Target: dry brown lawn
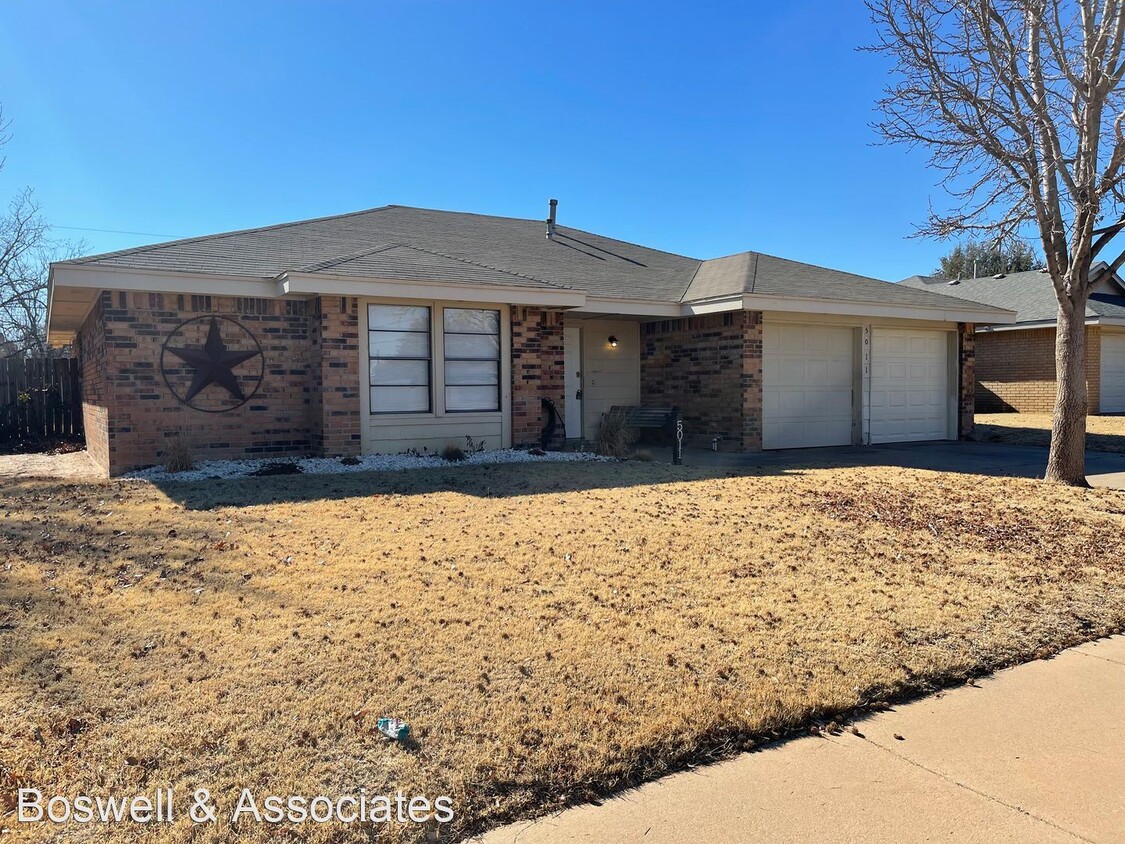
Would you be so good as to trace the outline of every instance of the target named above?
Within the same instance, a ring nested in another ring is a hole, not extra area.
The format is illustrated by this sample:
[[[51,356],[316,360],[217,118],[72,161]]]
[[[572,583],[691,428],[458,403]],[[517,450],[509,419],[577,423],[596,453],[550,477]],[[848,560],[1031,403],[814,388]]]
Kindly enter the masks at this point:
[[[456,818],[442,830],[442,841],[738,751],[799,729],[1119,630],[1125,622],[1125,493],[1075,490],[1035,482],[880,468],[732,475],[691,468],[627,463],[455,468],[405,474],[265,478],[160,488],[137,482],[73,485],[11,482],[0,488],[0,796],[11,807],[14,787],[29,783],[48,793],[124,794],[172,785],[180,796],[204,785],[228,812],[239,788],[285,795],[408,792],[454,797]],[[373,827],[204,825],[189,833],[186,817],[170,827],[117,826],[96,833],[120,841],[367,841]],[[414,726],[417,746],[394,746],[372,729],[380,714],[403,716]],[[0,821],[12,840],[44,840],[50,830],[17,822],[11,812]],[[391,827],[379,840],[422,840],[419,827]],[[103,840],[86,828],[74,840]]]
[[[1051,414],[1029,414],[1019,413],[979,414],[975,418],[975,439],[988,442],[1000,442],[1012,444],[1046,446],[1050,444]],[[1092,415],[1087,418],[1087,449],[1094,451],[1125,453],[1125,415]]]

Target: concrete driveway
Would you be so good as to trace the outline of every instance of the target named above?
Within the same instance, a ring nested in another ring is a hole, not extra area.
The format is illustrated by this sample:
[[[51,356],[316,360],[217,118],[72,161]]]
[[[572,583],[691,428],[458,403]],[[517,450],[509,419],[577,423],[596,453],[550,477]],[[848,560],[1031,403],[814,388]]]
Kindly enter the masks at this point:
[[[504,827],[477,839],[484,844],[631,844],[677,844],[688,841],[728,844],[799,842],[889,844],[928,841],[1017,842],[1125,842],[1125,734],[1118,727],[1125,696],[1125,636],[1075,647],[1051,660],[1029,663],[857,722],[859,734],[803,738],[650,783],[599,806],[582,806],[537,820]]]
[[[930,442],[885,445],[772,451],[748,454],[721,453],[703,449],[685,449],[684,462],[689,465],[725,467],[771,467],[781,471],[803,467],[842,466],[892,466],[985,475],[1037,478],[1044,475],[1048,451],[1044,447],[975,442]],[[1125,454],[1102,452],[1087,452],[1087,474],[1091,485],[1125,489]],[[655,449],[654,454],[663,460],[670,460],[670,449]]]

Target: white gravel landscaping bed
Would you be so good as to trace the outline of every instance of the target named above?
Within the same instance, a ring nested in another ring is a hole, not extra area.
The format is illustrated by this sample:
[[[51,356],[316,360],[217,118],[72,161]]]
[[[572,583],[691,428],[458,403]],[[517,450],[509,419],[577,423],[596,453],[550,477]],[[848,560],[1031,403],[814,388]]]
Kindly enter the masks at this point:
[[[435,454],[417,455],[405,454],[388,455],[380,454],[359,456],[356,463],[343,463],[340,458],[268,458],[264,459],[200,461],[193,470],[172,473],[159,466],[126,473],[122,478],[164,482],[191,481],[219,478],[232,478],[249,476],[268,464],[287,463],[297,464],[303,474],[328,474],[379,471],[401,471],[429,468],[538,462],[602,461],[611,459],[584,452],[548,452],[536,455],[524,450],[504,449],[470,453],[462,461],[447,461]]]

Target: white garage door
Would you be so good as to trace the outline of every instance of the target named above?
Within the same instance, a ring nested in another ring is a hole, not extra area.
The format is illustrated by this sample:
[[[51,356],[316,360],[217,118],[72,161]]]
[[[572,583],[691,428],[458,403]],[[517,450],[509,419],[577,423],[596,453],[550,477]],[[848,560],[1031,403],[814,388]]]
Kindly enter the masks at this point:
[[[1125,333],[1110,332],[1103,328],[1101,354],[1102,377],[1101,382],[1101,413],[1114,413],[1125,412]]]
[[[875,329],[872,336],[870,435],[871,443],[882,443],[946,439],[949,435],[949,342],[947,332],[904,329]]]
[[[849,328],[805,325],[772,325],[767,323],[763,328],[763,447],[767,449],[844,445],[852,444],[853,418],[853,330]]]

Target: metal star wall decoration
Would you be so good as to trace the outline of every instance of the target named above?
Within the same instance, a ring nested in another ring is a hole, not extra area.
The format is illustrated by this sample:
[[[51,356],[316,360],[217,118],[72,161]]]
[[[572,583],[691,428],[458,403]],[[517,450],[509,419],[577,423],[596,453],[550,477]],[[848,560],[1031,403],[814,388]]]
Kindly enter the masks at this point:
[[[218,319],[211,317],[207,339],[202,349],[196,348],[180,348],[166,347],[167,351],[179,358],[195,369],[194,377],[184,399],[188,403],[206,387],[213,383],[226,389],[232,397],[241,402],[246,400],[233,369],[240,364],[261,354],[260,350],[240,351],[228,351],[223,341]]]

